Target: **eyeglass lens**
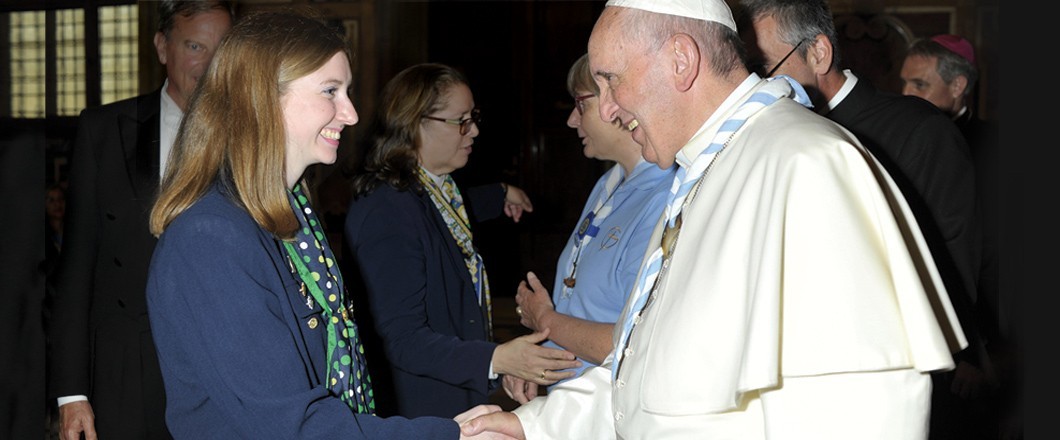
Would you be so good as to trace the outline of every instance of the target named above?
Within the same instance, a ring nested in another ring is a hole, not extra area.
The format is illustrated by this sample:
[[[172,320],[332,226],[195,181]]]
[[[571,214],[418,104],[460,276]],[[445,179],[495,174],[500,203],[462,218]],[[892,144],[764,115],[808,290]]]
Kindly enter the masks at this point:
[[[460,127],[459,131],[461,135],[465,135],[469,132],[472,123],[478,124],[480,120],[480,109],[473,109],[469,118],[460,121]]]

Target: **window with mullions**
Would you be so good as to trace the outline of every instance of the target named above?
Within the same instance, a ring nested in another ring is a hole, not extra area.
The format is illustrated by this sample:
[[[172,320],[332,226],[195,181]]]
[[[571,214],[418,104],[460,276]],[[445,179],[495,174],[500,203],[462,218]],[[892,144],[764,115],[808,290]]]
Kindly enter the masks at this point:
[[[56,10],[55,40],[56,64],[56,96],[57,114],[61,116],[76,116],[85,106],[86,100],[85,79],[84,22],[84,11],[79,9]]]
[[[101,64],[101,102],[105,104],[138,95],[137,9],[136,5],[119,6],[101,7],[99,17],[100,58]]]
[[[44,118],[50,116],[76,116],[90,102],[107,103],[138,95],[138,9],[136,4],[129,5],[99,6],[88,11],[84,9],[64,9],[44,11],[19,11],[0,14],[0,29],[8,29],[0,39],[0,67],[0,91],[0,117],[29,118]],[[88,78],[86,52],[98,54],[99,66],[99,78]],[[97,44],[93,51],[86,51],[86,44]],[[86,35],[95,35],[94,41],[86,41]],[[99,96],[88,97],[88,93],[98,93]],[[1,45],[7,39],[7,50]],[[88,81],[99,81],[95,85]]]
[[[22,118],[39,118],[45,116],[45,14],[42,10],[28,12],[14,12],[5,17],[9,24],[10,54],[9,71],[10,108],[11,116]]]

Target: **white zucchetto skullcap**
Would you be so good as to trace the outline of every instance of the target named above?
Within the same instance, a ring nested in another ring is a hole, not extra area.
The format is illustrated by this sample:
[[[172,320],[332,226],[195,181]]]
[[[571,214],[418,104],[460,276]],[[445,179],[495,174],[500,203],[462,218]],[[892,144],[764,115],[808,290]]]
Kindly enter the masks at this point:
[[[736,32],[736,26],[730,8],[724,0],[608,0],[605,6],[616,6],[643,10],[658,13],[668,14],[720,23]]]

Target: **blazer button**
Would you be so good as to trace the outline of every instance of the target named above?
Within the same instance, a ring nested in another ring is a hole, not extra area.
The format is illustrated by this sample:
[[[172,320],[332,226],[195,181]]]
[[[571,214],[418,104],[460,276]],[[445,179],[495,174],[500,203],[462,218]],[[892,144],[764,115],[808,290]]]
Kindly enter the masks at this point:
[[[315,317],[308,320],[307,324],[310,329],[315,329],[318,325],[318,321]]]

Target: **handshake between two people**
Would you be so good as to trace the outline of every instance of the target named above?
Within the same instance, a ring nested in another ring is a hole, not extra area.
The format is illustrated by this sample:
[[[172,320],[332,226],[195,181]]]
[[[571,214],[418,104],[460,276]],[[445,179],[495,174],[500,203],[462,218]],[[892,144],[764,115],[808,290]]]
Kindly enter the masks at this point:
[[[525,440],[525,435],[521,423],[516,415],[510,412],[503,411],[499,405],[478,405],[458,415],[454,419],[460,426],[461,433],[460,440],[510,440],[514,439]]]
[[[534,333],[520,337],[498,347],[495,357],[507,358],[518,357],[520,367],[504,375],[504,388],[506,393],[520,404],[524,404],[536,397],[538,385],[550,385],[574,375],[575,371],[561,371],[544,368],[538,376],[533,375],[535,360],[548,359],[555,367],[555,362],[570,363],[562,369],[579,367],[582,363],[568,351],[537,346],[549,337],[550,329],[533,319],[539,312],[554,311],[548,291],[531,271],[527,281],[520,283],[518,297],[520,306],[517,310],[522,324],[531,329]],[[453,418],[460,426],[462,439],[505,440],[525,440],[525,434],[520,419],[513,413],[504,411],[498,405],[479,405]],[[534,349],[548,351],[535,353],[527,344],[532,344]],[[507,355],[497,356],[505,351]],[[524,312],[524,308],[532,313]]]

